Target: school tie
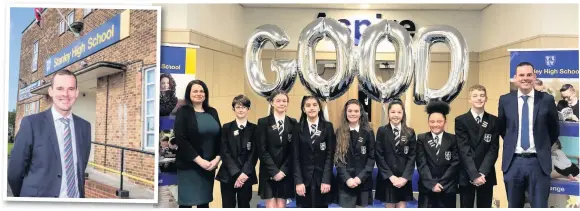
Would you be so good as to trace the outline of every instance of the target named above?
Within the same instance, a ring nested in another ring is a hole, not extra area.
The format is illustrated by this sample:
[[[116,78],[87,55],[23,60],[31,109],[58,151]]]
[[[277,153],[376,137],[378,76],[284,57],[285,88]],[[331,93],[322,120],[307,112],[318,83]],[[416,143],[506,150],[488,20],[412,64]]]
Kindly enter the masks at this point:
[[[78,193],[76,181],[76,173],[74,164],[71,133],[69,122],[69,119],[65,118],[60,119],[65,126],[63,135],[64,139],[64,149],[65,157],[64,155],[65,163],[65,173],[67,185],[67,196],[70,198],[78,198]]]
[[[520,127],[521,131],[521,146],[523,150],[527,150],[528,149],[530,145],[529,140],[529,111],[528,104],[527,99],[528,101],[529,96],[524,95],[522,96],[521,96],[523,100],[521,124]]]
[[[281,120],[278,121],[278,126],[279,132],[280,142],[282,142],[283,141],[282,136],[284,129],[283,121]]]
[[[316,124],[312,124],[311,127],[310,134],[311,136],[315,134],[317,127],[317,125]]]
[[[398,146],[400,142],[399,135],[400,135],[399,130],[399,129],[395,127],[393,130],[393,135],[394,133],[396,142],[395,144],[395,152],[397,153],[399,151]]]
[[[434,141],[436,142],[436,146],[437,152],[436,150],[436,155],[438,155],[440,150],[440,142],[438,134],[436,137],[435,135]]]
[[[476,119],[477,124],[481,124],[481,120],[480,116],[477,116]]]

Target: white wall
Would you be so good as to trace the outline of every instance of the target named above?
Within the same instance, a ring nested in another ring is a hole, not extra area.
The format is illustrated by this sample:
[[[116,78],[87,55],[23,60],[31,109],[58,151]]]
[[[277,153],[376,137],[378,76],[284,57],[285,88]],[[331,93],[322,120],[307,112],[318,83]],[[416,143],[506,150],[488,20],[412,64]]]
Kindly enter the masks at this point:
[[[91,123],[91,141],[95,141],[95,131],[96,121],[95,123],[96,115],[96,94],[93,90],[93,92],[86,92],[84,97],[82,92],[80,92],[72,111],[76,115],[82,118]],[[93,161],[93,156],[94,146],[91,148],[90,161]]]
[[[188,7],[184,5],[180,4],[152,4],[155,6],[162,6],[162,10],[161,14],[162,16],[161,21],[161,25],[162,29],[186,29],[188,21],[187,14]]]
[[[578,4],[493,4],[482,10],[481,25],[481,42],[480,47],[481,51],[488,50],[503,45],[511,43],[538,35],[547,34],[570,35],[578,35]]]
[[[446,11],[412,10],[394,10],[390,11],[372,10],[349,10],[327,9],[302,9],[280,8],[244,8],[244,24],[242,37],[245,43],[255,28],[264,24],[274,24],[286,31],[291,41],[286,49],[296,50],[298,45],[297,41],[303,28],[316,19],[318,12],[325,12],[328,18],[332,18],[337,20],[343,18],[351,20],[351,30],[354,34],[354,20],[359,19],[367,19],[376,24],[375,14],[380,13],[383,19],[402,21],[403,20],[410,20],[414,22],[417,30],[424,26],[440,24],[450,25],[458,29],[463,35],[467,41],[470,52],[479,52],[479,35],[480,11]],[[433,51],[449,51],[443,44],[433,48]],[[333,50],[333,47],[327,45],[316,48],[322,51]]]

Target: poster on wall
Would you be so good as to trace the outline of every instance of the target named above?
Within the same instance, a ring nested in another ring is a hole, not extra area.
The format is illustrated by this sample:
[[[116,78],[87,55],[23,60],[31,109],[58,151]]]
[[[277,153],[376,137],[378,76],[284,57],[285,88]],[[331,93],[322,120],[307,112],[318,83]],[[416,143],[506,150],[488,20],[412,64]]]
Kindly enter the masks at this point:
[[[551,175],[552,179],[550,191],[549,207],[559,207],[576,208],[580,207],[580,200],[579,196],[580,188],[580,176],[578,173],[580,140],[579,142],[579,116],[578,112],[579,100],[576,90],[580,87],[578,70],[579,68],[578,49],[514,49],[510,50],[510,91],[516,91],[517,87],[514,80],[517,65],[522,62],[530,62],[534,67],[537,79],[534,83],[535,90],[548,93],[554,96],[555,102],[558,112],[560,123],[560,134],[559,139],[552,147],[552,161],[553,169]]]
[[[176,146],[173,142],[174,136],[173,131],[173,127],[176,111],[184,104],[185,92],[187,84],[195,79],[196,67],[196,48],[191,47],[162,45],[160,51],[161,51],[160,84],[160,106],[159,112],[160,120],[159,124],[160,130],[159,151],[159,183],[160,197],[159,202],[161,207],[176,207],[177,191],[177,183],[175,162]]]

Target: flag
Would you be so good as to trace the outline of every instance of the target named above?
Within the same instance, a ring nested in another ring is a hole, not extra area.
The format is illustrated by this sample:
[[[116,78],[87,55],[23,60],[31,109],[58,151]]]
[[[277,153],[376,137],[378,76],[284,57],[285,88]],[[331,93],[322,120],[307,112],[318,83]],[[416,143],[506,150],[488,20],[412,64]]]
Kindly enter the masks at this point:
[[[41,8],[34,8],[35,18],[37,25],[41,26],[40,25],[41,17],[41,13],[43,9]]]

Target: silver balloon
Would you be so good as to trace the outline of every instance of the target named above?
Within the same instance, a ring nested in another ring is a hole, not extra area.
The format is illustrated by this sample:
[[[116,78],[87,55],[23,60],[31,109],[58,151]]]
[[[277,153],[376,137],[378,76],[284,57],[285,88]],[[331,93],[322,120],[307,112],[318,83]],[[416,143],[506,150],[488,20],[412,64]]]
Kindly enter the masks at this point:
[[[354,78],[350,63],[351,59],[351,49],[353,41],[347,28],[337,21],[329,18],[318,18],[306,26],[301,33],[299,40],[297,56],[298,60],[298,68],[301,81],[306,88],[313,96],[321,98],[327,101],[335,99],[339,97],[347,91]],[[328,81],[318,75],[317,66],[315,56],[315,50],[317,43],[325,37],[330,39],[334,43],[337,58],[336,72]]]
[[[459,94],[467,79],[469,66],[469,53],[467,43],[461,33],[456,29],[450,26],[444,25],[438,25],[436,26],[430,26],[419,29],[414,38],[413,49],[413,59],[415,63],[414,98],[416,104],[426,104],[432,100],[440,100],[449,103],[455,99]],[[450,51],[451,63],[451,68],[448,80],[442,88],[438,89],[430,89],[428,85],[428,77],[430,70],[429,66],[430,62],[430,49],[432,45],[439,42],[445,43],[448,47]]]
[[[263,97],[267,97],[275,90],[281,89],[289,93],[295,81],[297,68],[296,60],[279,60],[273,59],[271,63],[271,69],[277,73],[277,77],[274,83],[267,82],[263,72],[262,66],[261,53],[266,43],[271,42],[277,50],[282,49],[288,45],[289,41],[288,35],[280,28],[274,25],[262,25],[255,30],[249,39],[246,47],[245,56],[245,64],[248,82],[253,90],[259,95]]]
[[[367,28],[361,38],[360,45],[361,50],[359,60],[360,68],[358,72],[359,86],[363,92],[373,99],[382,103],[388,102],[393,99],[398,97],[407,90],[411,83],[413,77],[412,38],[406,29],[395,21],[382,20],[381,22],[372,25]],[[386,38],[394,45],[397,57],[394,75],[388,80],[381,83],[376,75],[375,62],[377,48],[380,42]]]

